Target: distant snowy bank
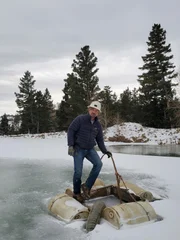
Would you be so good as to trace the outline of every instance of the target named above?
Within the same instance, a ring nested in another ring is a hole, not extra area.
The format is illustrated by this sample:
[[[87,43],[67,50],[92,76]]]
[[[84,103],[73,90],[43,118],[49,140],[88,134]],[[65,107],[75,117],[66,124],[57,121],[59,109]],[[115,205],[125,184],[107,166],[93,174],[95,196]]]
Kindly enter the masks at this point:
[[[121,144],[127,143],[135,144],[139,143],[148,144],[180,144],[180,128],[166,129],[159,129],[144,127],[140,124],[128,122],[129,123],[124,123],[119,125],[115,125],[106,129],[104,132],[104,138],[106,142],[106,143]],[[53,133],[31,134],[25,134],[6,136],[0,136],[2,138],[6,137],[17,138],[39,138],[43,139],[56,138],[65,140],[67,137],[67,133],[65,132],[53,132]]]
[[[124,123],[120,125],[116,125],[107,129],[106,138],[108,141],[112,139],[116,140],[116,135],[118,141],[121,136],[125,138],[123,142],[126,142],[126,138],[128,142],[134,143],[138,143],[159,144],[180,144],[180,128],[166,129],[160,129],[144,127],[140,124],[134,123],[128,122],[130,123]]]

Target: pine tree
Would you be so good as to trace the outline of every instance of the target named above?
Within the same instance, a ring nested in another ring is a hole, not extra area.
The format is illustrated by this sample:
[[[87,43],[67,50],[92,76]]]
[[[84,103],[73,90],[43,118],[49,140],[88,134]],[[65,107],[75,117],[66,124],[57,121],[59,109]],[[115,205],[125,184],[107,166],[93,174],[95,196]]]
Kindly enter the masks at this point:
[[[0,131],[1,135],[5,135],[9,134],[10,126],[9,125],[9,121],[6,114],[5,114],[1,117],[0,126]]]
[[[18,113],[20,114],[21,120],[21,132],[24,133],[35,133],[36,131],[36,113],[35,98],[36,90],[34,89],[34,85],[36,81],[29,71],[26,71],[24,75],[20,80],[19,86],[19,93],[16,93],[15,91],[16,101],[17,105],[19,109]]]
[[[11,128],[11,134],[18,134],[20,131],[21,123],[21,119],[20,115],[16,114],[13,116],[13,118]]]
[[[100,100],[102,104],[102,112],[100,116],[100,118],[103,128],[107,129],[107,127],[112,126],[115,122],[117,123],[116,119],[117,117],[116,105],[115,104],[117,100],[117,97],[115,93],[112,93],[111,87],[107,86],[105,86],[103,90],[99,93],[98,97]]]
[[[44,102],[43,95],[41,91],[37,91],[35,95],[36,112],[35,116],[36,126],[36,132],[38,133],[42,133],[43,131],[43,130],[42,127],[43,129],[44,115],[43,117],[44,109]]]
[[[95,99],[99,90],[98,82],[99,80],[95,73],[99,72],[97,67],[96,69],[97,59],[94,54],[90,49],[89,46],[84,46],[81,50],[76,56],[76,59],[73,60],[72,66],[72,73],[68,73],[67,78],[63,81],[65,81],[65,85],[63,90],[64,94],[63,99],[60,104],[57,113],[58,120],[59,130],[66,130],[71,122],[77,115],[85,113],[87,111],[87,107],[91,101]]]
[[[53,104],[49,90],[46,87],[44,94],[41,91],[37,91],[35,96],[36,108],[36,128],[37,133],[41,133],[50,132],[54,131],[56,127],[55,122],[55,112]]]
[[[119,106],[120,112],[119,110],[122,119],[125,121],[130,122],[132,121],[132,94],[128,87],[124,92],[120,94],[119,104],[120,108]]]
[[[50,93],[48,89],[49,88],[46,88],[43,96],[44,104],[44,131],[49,132],[55,131],[56,127],[56,123],[55,125],[56,119],[56,115],[54,107],[52,98]]]
[[[144,56],[142,58],[144,62],[144,65],[138,69],[143,70],[143,74],[138,76],[139,78],[138,80],[141,85],[139,89],[140,93],[140,99],[142,104],[143,114],[143,121],[144,125],[151,127],[162,127],[166,128],[171,126],[171,120],[173,117],[171,111],[169,111],[169,103],[173,98],[175,93],[173,87],[176,85],[171,82],[178,75],[175,72],[175,68],[174,64],[169,61],[173,58],[173,55],[170,55],[171,51],[171,46],[166,44],[166,31],[162,28],[160,24],[154,24],[151,31],[147,41],[148,49],[148,53]]]
[[[140,103],[139,94],[139,93],[138,89],[134,88],[131,92],[132,97],[131,100],[131,110],[132,114],[131,112],[132,117],[131,120],[132,122],[141,123],[142,119],[142,107]]]
[[[66,131],[72,119],[71,116],[69,120],[69,117],[71,113],[71,109],[70,111],[69,104],[65,101],[61,101],[61,103],[60,103],[56,112],[57,128],[58,131]]]
[[[76,58],[73,62],[72,66],[75,76],[79,81],[79,82],[83,89],[85,104],[86,102],[86,106],[89,105],[92,100],[94,100],[94,98],[97,94],[100,89],[99,88],[98,84],[99,80],[95,73],[97,73],[99,69],[97,67],[96,69],[97,61],[97,56],[96,58],[93,52],[92,53],[89,46],[84,46],[81,50],[76,56]]]
[[[136,88],[134,88],[131,92],[129,88],[128,88],[120,94],[119,103],[119,110],[121,118],[122,119],[125,121],[130,122],[139,122],[140,118],[140,114],[139,97],[138,97]]]
[[[180,127],[180,99],[176,97],[173,101],[170,102],[169,107],[170,110],[173,111],[174,115],[174,117],[172,121],[173,123],[173,127],[178,128]]]

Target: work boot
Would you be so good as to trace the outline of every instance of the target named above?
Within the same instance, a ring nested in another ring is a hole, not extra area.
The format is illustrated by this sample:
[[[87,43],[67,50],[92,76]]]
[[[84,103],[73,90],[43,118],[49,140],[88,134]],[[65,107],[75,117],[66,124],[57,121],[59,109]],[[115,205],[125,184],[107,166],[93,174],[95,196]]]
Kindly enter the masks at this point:
[[[86,185],[85,184],[84,182],[81,186],[81,188],[86,199],[90,199],[90,191]]]
[[[82,195],[80,194],[73,194],[73,198],[77,200],[78,202],[83,203],[84,201],[84,199]]]

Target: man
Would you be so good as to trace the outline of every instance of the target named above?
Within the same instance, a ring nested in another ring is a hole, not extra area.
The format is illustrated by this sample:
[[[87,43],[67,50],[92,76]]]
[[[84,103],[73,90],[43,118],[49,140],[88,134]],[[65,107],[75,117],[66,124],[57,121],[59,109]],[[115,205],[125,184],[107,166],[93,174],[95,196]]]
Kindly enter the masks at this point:
[[[112,156],[111,152],[107,151],[104,142],[101,124],[98,120],[98,116],[101,110],[101,104],[97,101],[93,101],[88,107],[88,114],[78,116],[73,120],[68,129],[68,154],[74,158],[74,167],[73,186],[73,190],[74,198],[81,202],[84,200],[81,194],[81,186],[86,199],[90,199],[90,191],[94,183],[97,178],[102,167],[102,162],[94,147],[97,143],[102,153],[107,154],[108,158]],[[83,162],[84,158],[88,159],[93,165],[93,167],[85,183],[81,185],[81,181],[83,166]]]

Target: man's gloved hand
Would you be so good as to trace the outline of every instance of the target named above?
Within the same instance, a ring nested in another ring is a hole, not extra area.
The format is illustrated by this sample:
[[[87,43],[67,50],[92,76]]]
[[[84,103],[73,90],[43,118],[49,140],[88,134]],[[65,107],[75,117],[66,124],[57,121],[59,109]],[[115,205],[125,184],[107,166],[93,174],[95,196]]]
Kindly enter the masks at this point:
[[[105,154],[109,157],[108,158],[112,157],[112,153],[109,151],[108,150]]]
[[[74,156],[74,151],[75,151],[73,146],[69,146],[68,149],[68,155],[73,156]]]

